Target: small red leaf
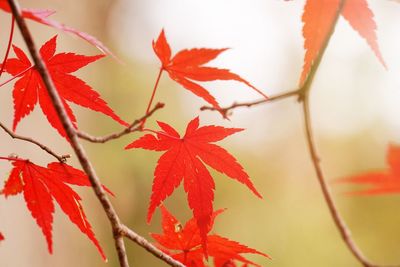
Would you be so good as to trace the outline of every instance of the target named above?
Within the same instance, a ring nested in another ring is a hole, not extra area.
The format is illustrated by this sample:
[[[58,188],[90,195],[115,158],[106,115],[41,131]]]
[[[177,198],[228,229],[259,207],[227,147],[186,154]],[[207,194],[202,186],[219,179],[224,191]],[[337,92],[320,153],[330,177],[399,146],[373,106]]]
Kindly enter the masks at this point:
[[[211,49],[203,48],[185,49],[178,52],[175,56],[171,58],[171,49],[166,39],[164,30],[162,30],[157,40],[153,42],[153,48],[162,65],[162,69],[166,71],[172,79],[193,93],[202,98],[216,108],[221,109],[215,98],[204,88],[193,81],[201,81],[199,82],[222,80],[233,80],[243,83],[267,99],[269,98],[262,92],[247,81],[238,75],[233,73],[226,69],[220,69],[212,67],[205,67],[203,65],[216,58],[218,55],[227,50],[226,48],[220,49]]]
[[[387,155],[388,169],[373,171],[361,174],[339,179],[334,182],[339,183],[344,183],[357,184],[369,186],[369,188],[359,191],[349,192],[346,194],[355,195],[373,195],[392,194],[396,194],[400,193],[400,147],[392,144],[388,148]]]

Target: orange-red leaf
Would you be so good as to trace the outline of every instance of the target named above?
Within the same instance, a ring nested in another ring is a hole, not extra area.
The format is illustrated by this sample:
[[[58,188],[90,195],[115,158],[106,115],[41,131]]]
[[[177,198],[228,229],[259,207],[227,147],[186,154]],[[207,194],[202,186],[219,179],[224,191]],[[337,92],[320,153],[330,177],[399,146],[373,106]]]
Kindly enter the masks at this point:
[[[62,99],[65,108],[70,119],[76,128],[76,119],[67,101],[102,113],[110,117],[122,125],[127,126],[128,124],[119,117],[114,112],[100,96],[100,95],[83,81],[71,74],[81,68],[103,57],[103,55],[91,56],[78,55],[73,53],[63,53],[55,54],[56,48],[56,35],[41,47],[40,52],[56,87]],[[17,57],[8,59],[6,63],[4,71],[15,76],[22,72],[26,71],[15,83],[13,92],[14,106],[14,115],[13,130],[15,130],[20,120],[31,113],[38,102],[43,112],[52,126],[64,137],[67,136],[54,108],[50,98],[38,71],[34,68],[29,60],[22,50],[15,46],[14,51]]]
[[[112,55],[114,57],[113,53],[102,43],[94,37],[84,32],[80,31],[56,21],[47,18],[56,12],[51,10],[35,9],[30,9],[22,8],[22,15],[23,17],[54,28],[65,32],[70,33],[79,37],[96,47],[101,51],[106,54]],[[0,9],[8,13],[11,13],[11,10],[7,0],[0,0]]]
[[[377,27],[374,20],[374,16],[373,12],[369,8],[367,0],[349,0],[345,1],[341,15],[349,22],[353,29],[359,33],[367,42],[370,47],[382,65],[386,68],[386,65],[380,51],[377,41],[376,31]]]
[[[164,30],[162,30],[157,40],[153,42],[153,48],[162,65],[162,69],[166,71],[173,80],[180,84],[186,89],[202,98],[216,108],[221,109],[215,98],[202,86],[194,82],[195,81],[203,82],[221,80],[233,80],[243,83],[267,99],[268,97],[262,92],[247,81],[238,75],[233,73],[226,69],[220,69],[212,67],[207,67],[203,65],[214,59],[223,52],[227,50],[226,48],[219,49],[197,48],[180,50],[173,58],[171,54],[171,49],[167,41]]]
[[[307,0],[304,8],[304,12],[302,16],[302,20],[304,24],[303,31],[305,54],[303,69],[301,75],[299,85],[302,86],[306,79],[314,62],[316,59],[332,27],[335,19],[335,14],[336,14],[340,4],[340,0]]]
[[[303,28],[303,32],[305,53],[303,69],[300,78],[299,85],[302,86],[307,78],[311,69],[330,33],[335,23],[336,15],[340,6],[341,0],[307,0],[304,9],[302,20],[304,24]],[[366,0],[345,0],[340,14],[349,22],[353,29],[359,33],[367,42],[378,59],[385,68],[386,66],[382,56],[377,42],[376,29],[373,12],[369,8]]]
[[[368,195],[374,195],[400,193],[400,146],[395,145],[391,144],[388,148],[387,155],[388,169],[373,171],[340,179],[335,182],[340,183],[346,183],[363,185],[370,186],[366,189],[358,191],[350,192],[347,194]]]
[[[23,192],[25,201],[30,212],[45,236],[47,243],[49,252],[52,253],[53,248],[52,243],[52,231],[54,208],[54,200],[57,202],[61,209],[78,228],[91,240],[105,261],[106,257],[92,230],[91,226],[87,219],[80,202],[82,198],[66,184],[85,186],[90,185],[89,179],[83,172],[63,163],[54,162],[49,164],[46,168],[34,164],[27,160],[23,160],[15,159],[12,164],[14,166],[6,183],[2,192],[6,197]]]
[[[206,234],[209,230],[213,209],[212,204],[214,197],[214,183],[213,179],[205,165],[206,164],[218,171],[244,184],[256,195],[261,198],[261,197],[250,180],[248,175],[234,157],[225,150],[218,146],[212,143],[223,139],[230,135],[243,130],[234,128],[226,128],[218,126],[205,126],[199,127],[199,119],[197,117],[188,124],[185,135],[182,137],[168,124],[157,122],[162,130],[155,133],[156,135],[148,134],[129,144],[125,149],[136,148],[140,148],[158,151],[166,151],[160,158],[155,169],[152,191],[148,213],[148,221],[150,221],[155,210],[175,189],[184,179],[184,189],[188,195],[188,202],[190,207],[193,211],[203,242],[203,248],[206,249]]]
[[[201,246],[202,241],[201,234],[201,230],[199,229],[195,218],[190,219],[184,226],[163,206],[161,206],[162,216],[162,222],[163,234],[151,234],[161,248],[169,254],[175,259],[190,267],[195,267],[206,266],[204,261],[207,256]],[[261,255],[270,259],[268,255],[234,241],[228,239],[215,234],[209,234],[213,226],[215,218],[224,210],[219,210],[212,213],[211,220],[208,229],[206,229],[206,236],[208,247],[207,251],[209,256],[213,258],[215,267],[219,267],[236,266],[236,262],[240,262],[248,265],[259,266],[243,257],[243,254],[249,253]]]

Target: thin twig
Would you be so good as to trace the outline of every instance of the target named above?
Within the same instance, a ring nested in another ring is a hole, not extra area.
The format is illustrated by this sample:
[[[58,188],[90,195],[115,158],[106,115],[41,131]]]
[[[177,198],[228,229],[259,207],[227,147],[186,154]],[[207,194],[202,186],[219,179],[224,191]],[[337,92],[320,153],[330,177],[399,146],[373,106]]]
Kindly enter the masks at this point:
[[[158,88],[158,85],[160,81],[162,74],[164,70],[164,69],[162,66],[159,71],[158,75],[156,79],[156,82],[153,89],[150,100],[149,101],[148,106],[147,106],[145,114],[148,114],[149,111],[155,96],[156,92]],[[143,118],[145,119],[141,121],[140,127],[143,128],[144,128],[145,122],[146,122],[146,118]]]
[[[129,263],[123,238],[123,234],[125,229],[101,184],[101,183],[79,140],[78,136],[67,114],[62,101],[48,71],[42,59],[32,38],[32,36],[23,17],[17,0],[7,0],[10,6],[19,28],[33,60],[47,90],[49,94],[52,103],[67,135],[70,141],[70,144],[74,151],[84,171],[87,175],[91,183],[92,187],[106,214],[111,225],[114,239],[119,261],[120,267],[129,267]],[[147,243],[137,243],[146,248]],[[180,266],[178,261],[172,260],[176,265],[174,266]]]
[[[1,66],[0,73],[0,77],[1,77],[5,68],[6,62],[8,58],[10,50],[11,49],[14,32],[15,24],[14,16],[11,16],[11,26],[10,31],[9,38],[6,50],[6,52],[3,59]]]
[[[182,263],[175,261],[173,258],[166,254],[150,243],[145,239],[131,230],[127,226],[123,225],[122,228],[122,233],[123,235],[139,245],[158,258],[162,260],[172,266],[177,267],[186,267]]]
[[[104,136],[100,137],[93,136],[87,133],[78,130],[77,133],[78,137],[87,141],[95,143],[105,143],[112,140],[117,139],[123,136],[136,131],[140,131],[141,129],[141,122],[153,115],[156,111],[164,107],[164,103],[157,103],[154,107],[143,116],[140,118],[131,123],[128,127],[121,131]]]
[[[7,84],[21,76],[35,67],[33,64],[32,66],[31,66],[17,74],[13,76],[7,80],[1,83],[0,86],[1,87]]]
[[[63,162],[65,162],[67,158],[71,157],[69,156],[71,155],[62,155],[60,156],[54,152],[48,147],[33,139],[29,137],[25,137],[14,133],[4,125],[4,124],[0,122],[0,128],[2,128],[8,135],[14,139],[17,139],[32,143],[36,145],[51,155],[55,157],[58,161]]]
[[[263,99],[251,102],[235,103],[229,106],[219,109],[212,106],[203,106],[199,109],[202,111],[207,110],[213,111],[217,111],[221,113],[226,116],[228,116],[230,111],[237,108],[244,107],[250,108],[251,107],[262,104],[267,103],[274,102],[272,101],[280,100],[294,96],[299,95],[299,94],[301,90],[297,89],[298,90],[294,90],[287,92],[271,96],[267,99]]]
[[[268,100],[261,100],[253,102],[243,103],[237,103],[220,110],[207,106],[200,108],[203,110],[221,111],[225,114],[229,111],[239,107],[250,107],[261,104],[268,103],[272,100],[277,100],[298,95],[303,107],[304,125],[306,133],[306,137],[311,157],[323,195],[335,224],[343,240],[356,259],[365,267],[390,267],[385,265],[377,265],[370,262],[364,255],[352,238],[350,231],[340,214],[333,199],[332,194],[326,181],[323,173],[312,132],[311,119],[309,109],[309,92],[319,66],[336,26],[339,17],[344,4],[345,0],[341,0],[337,11],[336,16],[329,33],[321,48],[320,52],[315,60],[305,81],[301,86],[300,89],[272,97]]]
[[[325,179],[323,171],[321,166],[312,131],[310,112],[309,101],[309,96],[310,95],[306,94],[302,101],[304,121],[304,124],[306,132],[307,142],[313,165],[317,175],[318,180],[320,184],[321,189],[326,202],[335,224],[338,229],[340,233],[342,238],[351,252],[354,256],[363,266],[368,267],[390,267],[385,265],[377,265],[372,263],[364,256],[362,252],[352,238],[351,233],[344,220],[341,216],[334,202],[330,188]]]

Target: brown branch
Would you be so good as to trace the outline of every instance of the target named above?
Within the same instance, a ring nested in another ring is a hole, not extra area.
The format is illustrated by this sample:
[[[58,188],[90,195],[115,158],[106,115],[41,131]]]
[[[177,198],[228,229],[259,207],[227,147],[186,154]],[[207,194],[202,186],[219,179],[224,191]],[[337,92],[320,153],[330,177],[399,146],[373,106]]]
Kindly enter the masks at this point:
[[[111,225],[114,239],[119,261],[120,267],[129,267],[129,264],[123,238],[123,234],[126,229],[121,222],[113,206],[104,190],[98,177],[82,146],[79,142],[78,136],[67,114],[61,99],[48,71],[42,59],[32,38],[32,36],[23,17],[22,17],[19,5],[16,0],[7,0],[10,6],[24,40],[29,50],[31,56],[42,79],[53,105],[70,141],[70,144],[74,151],[84,171],[87,175],[91,183],[92,187],[106,214]],[[137,242],[137,243],[147,249],[151,249],[151,247],[146,247],[150,242],[142,243]],[[176,266],[185,267],[177,261],[171,259],[170,262],[174,262]],[[158,257],[161,259],[167,258],[167,254],[163,257]]]
[[[352,238],[351,233],[344,220],[341,216],[337,208],[328,185],[325,179],[316,147],[312,131],[311,121],[309,107],[309,95],[310,89],[319,66],[328,45],[331,37],[333,34],[339,17],[344,4],[345,0],[341,0],[339,7],[336,13],[336,17],[320,51],[312,66],[308,75],[304,83],[299,89],[275,96],[274,96],[267,100],[262,100],[245,103],[235,103],[230,106],[223,108],[219,110],[213,107],[205,106],[200,109],[202,110],[221,111],[225,115],[230,111],[236,108],[243,107],[250,107],[261,104],[268,103],[273,100],[278,100],[297,95],[299,96],[299,101],[302,102],[304,122],[304,126],[306,133],[306,137],[309,150],[313,165],[324,197],[336,227],[338,229],[343,240],[355,258],[365,267],[390,267],[385,265],[379,265],[371,263],[364,255]]]
[[[151,116],[158,110],[164,107],[164,103],[157,103],[147,114],[136,120],[123,130],[115,133],[100,137],[93,136],[81,131],[77,131],[77,133],[78,137],[87,141],[95,143],[105,143],[112,140],[117,139],[123,136],[136,131],[141,131],[141,123]]]
[[[306,138],[309,151],[316,174],[324,197],[336,227],[338,229],[343,240],[354,257],[365,267],[384,267],[384,265],[378,265],[373,263],[363,255],[363,253],[352,238],[351,233],[344,220],[340,214],[333,199],[331,191],[326,181],[320,162],[312,131],[309,98],[310,89],[319,66],[328,45],[331,37],[333,34],[339,17],[344,4],[346,0],[341,0],[340,5],[336,13],[336,17],[333,23],[329,33],[314,63],[313,64],[304,84],[301,89],[299,101],[302,102],[304,125],[306,133]]]
[[[8,135],[14,139],[22,140],[28,142],[32,143],[36,145],[57,159],[57,160],[61,162],[65,162],[67,158],[71,157],[69,156],[71,155],[62,155],[60,156],[54,152],[48,147],[33,139],[29,137],[25,137],[14,133],[9,129],[2,123],[0,121],[0,128],[2,128]]]
[[[199,109],[202,111],[207,110],[213,111],[217,111],[221,113],[225,116],[229,116],[231,114],[228,114],[231,110],[242,107],[246,107],[249,108],[258,105],[266,103],[269,103],[277,100],[281,100],[287,98],[298,95],[300,94],[301,90],[297,89],[291,91],[272,96],[267,99],[263,99],[251,102],[235,103],[229,106],[219,109],[212,106],[203,106]]]

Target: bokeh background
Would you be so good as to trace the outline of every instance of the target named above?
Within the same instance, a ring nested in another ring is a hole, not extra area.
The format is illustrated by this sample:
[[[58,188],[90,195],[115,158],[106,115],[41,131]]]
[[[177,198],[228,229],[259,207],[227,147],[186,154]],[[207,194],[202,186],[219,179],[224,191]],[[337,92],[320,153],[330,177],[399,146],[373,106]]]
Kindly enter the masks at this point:
[[[301,71],[303,56],[301,13],[305,1],[255,0],[250,1],[228,0],[146,0],[97,0],[75,1],[50,0],[30,1],[20,1],[24,7],[48,8],[58,10],[53,18],[96,36],[112,49],[125,64],[120,64],[111,58],[104,59],[81,70],[78,75],[95,88],[116,112],[130,122],[144,113],[160,65],[150,46],[163,27],[174,52],[193,47],[231,47],[211,65],[229,68],[271,95],[294,89]],[[301,110],[295,99],[288,99],[249,109],[236,109],[230,121],[222,120],[218,113],[198,111],[204,103],[164,76],[155,100],[166,103],[166,107],[148,120],[147,127],[156,129],[155,120],[164,121],[183,131],[187,122],[200,113],[201,123],[247,128],[246,130],[221,142],[245,167],[259,191],[265,196],[264,200],[257,199],[245,187],[215,172],[216,190],[215,208],[227,208],[226,212],[217,219],[214,232],[272,255],[273,261],[249,254],[248,258],[264,266],[290,267],[329,266],[359,266],[341,240],[324,203],[310,160],[305,141]],[[400,4],[389,0],[369,0],[377,22],[380,48],[387,63],[388,71],[381,66],[364,40],[341,18],[316,77],[312,90],[312,118],[323,167],[329,180],[371,170],[385,168],[385,154],[388,143],[399,143],[400,129]],[[77,188],[82,197],[86,213],[110,260],[104,264],[89,240],[57,208],[54,223],[54,255],[50,257],[42,234],[26,207],[22,195],[0,200],[0,229],[8,239],[0,244],[0,267],[118,266],[108,222],[91,189]],[[148,232],[160,232],[160,217],[158,212],[149,226],[145,219],[155,165],[160,154],[141,150],[123,151],[124,146],[141,135],[134,134],[103,145],[83,143],[102,181],[118,195],[112,200],[123,221],[140,234],[150,239]],[[391,264],[400,262],[400,199],[397,195],[372,197],[348,197],[341,193],[357,188],[349,186],[333,186],[335,200],[356,241],[368,257],[379,263]],[[17,133],[30,136],[47,144],[60,154],[73,153],[68,145],[48,124],[37,106],[35,111],[19,125]],[[91,55],[99,52],[79,39],[38,24],[29,22],[38,45],[59,33],[58,51],[71,51]],[[10,139],[4,132],[0,132],[0,156],[6,156],[13,153],[39,164],[45,164],[54,159],[31,144]],[[94,135],[100,135],[118,131],[121,127],[107,117],[73,105],[80,128]],[[254,100],[259,97],[246,87],[234,82],[215,82],[205,84],[222,104]],[[132,266],[167,266],[128,240],[127,247]],[[191,216],[183,189],[179,188],[166,202],[166,206],[183,222]],[[11,84],[0,89],[0,120],[11,127],[13,111]],[[10,16],[0,12],[0,51],[4,51],[9,30]],[[8,162],[0,161],[0,184],[6,179],[11,168]],[[16,45],[25,48],[17,30],[14,38]],[[79,167],[73,157],[68,162]]]

